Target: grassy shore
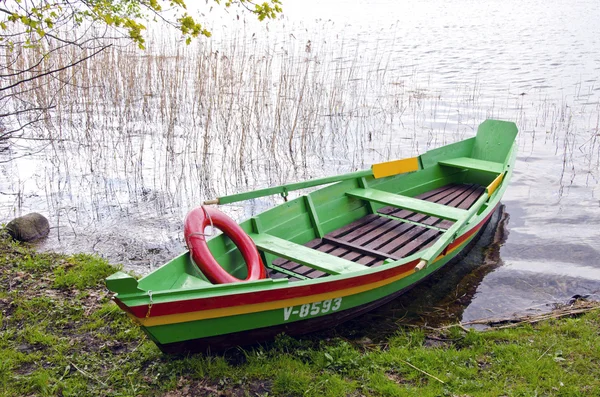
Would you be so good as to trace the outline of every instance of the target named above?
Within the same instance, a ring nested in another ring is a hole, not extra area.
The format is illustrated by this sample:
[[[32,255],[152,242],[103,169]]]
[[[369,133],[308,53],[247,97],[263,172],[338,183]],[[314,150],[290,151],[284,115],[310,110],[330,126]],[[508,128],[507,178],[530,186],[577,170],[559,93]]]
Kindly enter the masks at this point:
[[[0,237],[0,395],[113,396],[163,395],[172,396],[408,396],[579,396],[598,395],[600,388],[600,318],[598,309],[581,315],[485,332],[467,331],[460,326],[428,331],[402,327],[383,344],[354,343],[341,339],[318,340],[314,338],[296,339],[282,336],[269,345],[231,351],[218,355],[197,355],[186,357],[165,357],[112,302],[102,280],[117,268],[94,256],[38,253],[32,248]]]

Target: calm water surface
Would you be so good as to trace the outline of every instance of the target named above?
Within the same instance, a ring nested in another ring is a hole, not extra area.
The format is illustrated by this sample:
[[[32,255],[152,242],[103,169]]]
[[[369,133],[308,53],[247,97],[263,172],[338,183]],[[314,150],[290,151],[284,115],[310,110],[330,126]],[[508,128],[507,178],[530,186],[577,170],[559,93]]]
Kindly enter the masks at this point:
[[[99,82],[98,87],[63,99],[55,118],[52,136],[59,139],[48,147],[21,140],[12,150],[0,152],[0,214],[2,221],[34,210],[48,215],[54,227],[42,247],[69,252],[94,252],[139,273],[146,273],[183,250],[182,219],[188,210],[208,198],[275,184],[366,168],[373,162],[416,155],[431,148],[475,135],[476,126],[487,117],[516,121],[519,126],[519,153],[512,183],[505,196],[504,237],[490,248],[476,247],[463,277],[455,283],[467,290],[452,289],[443,297],[429,297],[433,307],[459,303],[451,318],[466,320],[548,309],[549,304],[563,301],[576,294],[600,297],[600,40],[600,4],[596,1],[338,1],[310,1],[286,1],[284,19],[262,25],[249,21],[230,22],[235,13],[215,17],[213,39],[186,48],[158,38],[150,43],[147,54],[127,50],[102,59],[112,67],[88,70]],[[240,221],[279,202],[268,198],[222,208]],[[437,286],[427,283],[416,294],[422,296]],[[493,263],[478,267],[482,256]],[[405,306],[382,312],[390,316]]]

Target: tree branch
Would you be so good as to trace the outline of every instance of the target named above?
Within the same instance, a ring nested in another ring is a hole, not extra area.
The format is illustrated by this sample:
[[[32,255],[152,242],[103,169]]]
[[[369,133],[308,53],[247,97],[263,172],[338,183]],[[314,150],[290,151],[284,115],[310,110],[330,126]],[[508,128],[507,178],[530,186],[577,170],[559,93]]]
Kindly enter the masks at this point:
[[[46,107],[42,107],[30,108],[16,111],[8,113],[0,114],[0,118],[11,116],[15,116],[24,113],[35,111],[45,111],[56,107],[56,105],[51,105],[53,106]]]
[[[26,79],[21,80],[9,86],[5,87],[0,87],[0,91],[4,91],[15,87],[21,84],[32,81],[39,78],[55,73],[74,67],[79,64],[93,57],[107,48],[113,45],[111,44],[104,46],[92,54],[80,59],[74,63],[55,69],[53,69],[48,71]]]

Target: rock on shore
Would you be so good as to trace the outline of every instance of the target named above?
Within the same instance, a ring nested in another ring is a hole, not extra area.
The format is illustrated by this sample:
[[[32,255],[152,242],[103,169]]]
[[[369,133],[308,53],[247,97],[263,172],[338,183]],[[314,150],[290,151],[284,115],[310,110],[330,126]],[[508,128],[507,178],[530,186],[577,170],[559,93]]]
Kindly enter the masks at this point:
[[[6,228],[11,236],[15,239],[20,241],[29,242],[37,240],[46,237],[49,233],[49,223],[46,217],[38,213],[32,213],[16,218],[9,222]]]

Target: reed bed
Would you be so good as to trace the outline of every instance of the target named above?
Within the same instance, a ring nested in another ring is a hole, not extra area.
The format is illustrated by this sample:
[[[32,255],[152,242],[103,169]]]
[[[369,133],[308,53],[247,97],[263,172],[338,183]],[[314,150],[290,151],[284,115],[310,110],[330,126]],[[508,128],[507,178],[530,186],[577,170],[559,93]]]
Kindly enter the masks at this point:
[[[487,92],[486,82],[476,77],[470,82],[450,84],[419,68],[417,64],[398,59],[403,55],[388,50],[400,39],[384,31],[366,41],[355,35],[328,32],[330,22],[320,22],[324,37],[318,38],[293,26],[271,33],[253,34],[250,29],[235,29],[219,39],[200,40],[187,47],[171,35],[154,35],[148,40],[146,52],[127,46],[110,47],[73,70],[38,80],[29,93],[29,100],[54,105],[44,122],[29,130],[27,137],[44,140],[39,153],[32,158],[5,163],[7,171],[26,163],[41,175],[44,205],[64,232],[71,235],[92,235],[100,223],[112,228],[124,219],[135,217],[138,226],[150,218],[158,222],[148,225],[149,231],[172,221],[168,239],[178,240],[173,234],[187,211],[207,198],[302,179],[361,169],[374,162],[419,154],[427,149],[471,136],[478,123],[489,117],[517,120],[520,130],[521,157],[533,154],[539,145],[551,146],[562,159],[561,186],[583,177],[597,181],[600,156],[598,104],[592,101],[597,97],[596,89],[581,84],[575,92],[558,100],[541,89],[522,95],[509,89]],[[2,184],[18,194],[15,201],[4,200],[4,212],[21,213],[24,196],[32,195],[31,180],[4,176]],[[267,199],[227,209],[233,217],[243,218],[273,203]],[[57,51],[52,62],[64,62],[81,55],[70,50]],[[25,150],[17,146],[3,156],[3,162],[19,157]],[[18,60],[25,67],[36,59],[32,53],[24,52]]]

